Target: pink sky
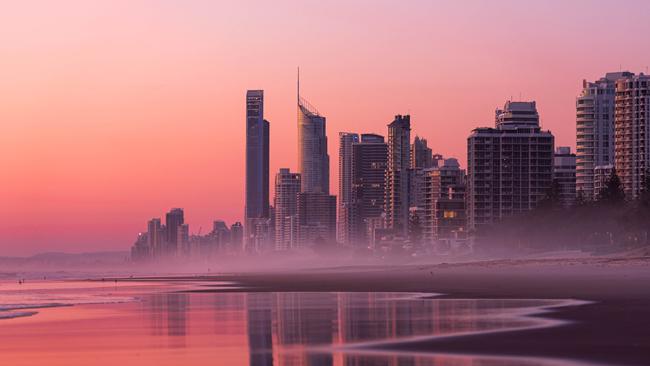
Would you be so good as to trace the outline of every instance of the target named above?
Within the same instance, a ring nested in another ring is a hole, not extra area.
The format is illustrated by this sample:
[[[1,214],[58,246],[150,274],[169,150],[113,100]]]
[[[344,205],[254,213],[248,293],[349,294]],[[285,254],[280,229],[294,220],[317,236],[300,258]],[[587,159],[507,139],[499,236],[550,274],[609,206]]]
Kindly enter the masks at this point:
[[[213,219],[241,220],[243,211],[245,91],[257,88],[265,89],[265,116],[271,123],[271,175],[281,167],[296,168],[295,69],[301,65],[301,91],[327,117],[333,188],[337,186],[337,135],[339,131],[386,133],[386,125],[395,114],[411,113],[413,133],[427,138],[434,151],[461,159],[465,167],[466,138],[473,127],[492,124],[494,109],[510,97],[537,101],[543,127],[556,134],[556,144],[574,146],[575,100],[583,78],[596,79],[608,71],[645,72],[650,62],[650,2],[644,1],[475,1],[471,2],[401,1],[258,1],[79,1],[7,3],[0,15],[0,193],[0,255],[24,255],[42,251],[127,250],[150,217],[161,217],[170,207],[183,207],[192,232],[209,230]]]

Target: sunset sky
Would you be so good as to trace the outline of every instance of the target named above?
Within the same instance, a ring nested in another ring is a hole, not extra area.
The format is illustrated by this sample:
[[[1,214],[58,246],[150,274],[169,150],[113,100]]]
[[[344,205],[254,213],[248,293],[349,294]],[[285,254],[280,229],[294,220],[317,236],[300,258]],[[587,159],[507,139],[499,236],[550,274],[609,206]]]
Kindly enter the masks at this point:
[[[244,207],[244,160],[245,94],[247,89],[265,89],[265,116],[271,123],[271,176],[281,167],[297,168],[296,94],[296,67],[301,66],[301,93],[327,117],[332,186],[336,192],[338,131],[386,133],[386,125],[395,114],[412,114],[412,134],[426,137],[435,152],[459,158],[466,167],[466,137],[474,127],[493,124],[494,109],[510,98],[537,101],[543,127],[555,133],[557,145],[575,145],[575,100],[584,78],[595,79],[610,71],[645,72],[650,64],[650,1],[303,1],[64,1],[14,2],[3,5],[0,20],[0,255],[27,255],[44,251],[79,252],[128,249],[149,218],[162,216],[170,207],[183,207],[192,232],[209,231],[213,220],[241,221]]]

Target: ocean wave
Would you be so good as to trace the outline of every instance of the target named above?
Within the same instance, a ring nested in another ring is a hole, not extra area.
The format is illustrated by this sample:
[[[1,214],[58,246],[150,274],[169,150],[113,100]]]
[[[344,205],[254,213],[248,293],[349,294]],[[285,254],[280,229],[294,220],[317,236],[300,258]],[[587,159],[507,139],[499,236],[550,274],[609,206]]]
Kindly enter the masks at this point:
[[[66,306],[71,306],[74,304],[56,303],[43,303],[39,304],[0,304],[0,312],[19,310],[33,309],[48,308]]]
[[[112,297],[108,298],[96,298],[92,299],[84,298],[69,300],[63,303],[54,302],[21,304],[0,304],[0,320],[31,316],[38,314],[38,311],[23,311],[26,310],[43,309],[47,308],[64,307],[78,305],[86,305],[109,304],[124,303],[126,302],[137,301],[138,299],[134,297]]]
[[[39,312],[33,311],[11,311],[13,312],[1,313],[0,314],[0,319],[9,319],[32,316],[38,313]]]

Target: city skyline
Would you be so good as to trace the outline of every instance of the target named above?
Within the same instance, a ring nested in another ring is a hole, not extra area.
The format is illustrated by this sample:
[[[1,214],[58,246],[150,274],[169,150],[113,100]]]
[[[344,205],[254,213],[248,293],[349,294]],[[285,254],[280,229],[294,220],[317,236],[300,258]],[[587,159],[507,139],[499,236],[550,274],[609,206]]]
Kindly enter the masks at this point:
[[[518,36],[512,31],[527,23],[517,17],[525,9],[514,4],[485,9],[478,5],[455,25],[450,21],[437,25],[435,19],[409,30],[402,20],[381,31],[389,17],[386,3],[362,22],[374,35],[352,26],[352,19],[327,12],[315,18],[315,29],[289,41],[294,47],[327,30],[325,16],[336,17],[344,27],[326,43],[342,59],[271,55],[262,63],[239,64],[231,57],[208,67],[218,51],[238,48],[217,29],[214,46],[199,31],[210,17],[187,13],[198,25],[181,22],[167,6],[151,15],[148,26],[130,42],[130,33],[117,32],[99,14],[120,11],[119,5],[99,9],[80,3],[77,10],[69,13],[47,7],[32,16],[15,4],[14,20],[6,19],[4,34],[19,33],[24,46],[6,42],[14,57],[5,58],[2,111],[8,131],[0,138],[5,178],[0,196],[9,209],[2,213],[0,231],[6,234],[0,244],[3,254],[29,254],[44,251],[89,251],[127,248],[147,220],[174,207],[184,207],[193,231],[220,217],[230,223],[243,220],[244,142],[242,95],[247,89],[265,89],[266,117],[271,123],[271,175],[283,166],[297,172],[294,75],[297,64],[303,66],[305,92],[327,118],[329,139],[334,142],[339,130],[386,135],[385,125],[397,112],[412,115],[413,133],[427,139],[434,153],[457,157],[466,169],[465,137],[474,127],[490,125],[493,109],[508,99],[536,100],[544,128],[553,131],[557,146],[575,147],[575,100],[581,90],[582,80],[597,80],[606,73],[622,70],[645,73],[650,53],[633,34],[647,34],[648,26],[640,16],[648,3],[638,2],[627,20],[612,19],[611,32],[588,35],[607,45],[612,52],[602,53],[603,46],[582,45],[581,21],[614,12],[607,4],[587,11],[569,3],[559,12],[538,4],[533,11],[548,20],[556,11],[560,16],[551,23],[560,30],[553,34],[528,29]],[[395,7],[398,13],[442,16],[453,14],[454,5],[416,5]],[[420,31],[439,35],[425,51],[398,44]],[[473,43],[471,33],[449,34],[469,24],[486,32],[481,44]],[[126,30],[137,29],[146,8],[141,5],[126,18]],[[34,32],[18,24],[22,16],[40,17],[43,32]],[[406,69],[399,53],[384,52],[391,45],[422,60]],[[530,54],[514,59],[504,38],[530,48]],[[368,37],[369,43],[356,49],[340,39],[347,36]],[[337,195],[337,169],[330,168],[330,193]],[[171,48],[184,44],[189,55],[172,57]],[[173,46],[168,47],[152,34],[160,29]],[[337,144],[329,144],[330,161],[338,161]],[[500,13],[504,22],[481,29],[486,20],[491,22]],[[233,70],[250,66],[250,74],[227,76]],[[326,5],[310,5],[297,11],[329,10]],[[289,11],[285,2],[272,9],[273,15]],[[266,37],[288,36],[284,26]],[[84,38],[68,34],[87,26]],[[106,58],[115,47],[127,47],[120,53]],[[86,15],[98,17],[97,24],[88,25]],[[187,38],[204,41],[188,42],[182,35],[172,36],[179,29]],[[137,49],[151,39],[156,40],[150,48]],[[361,12],[359,4],[350,7],[351,15]],[[451,27],[451,32],[440,33],[441,27]],[[263,17],[258,9],[252,16],[256,19]],[[114,79],[99,75],[101,69]],[[113,228],[111,233],[102,232],[106,226]],[[48,66],[38,59],[52,60]],[[223,179],[227,171],[234,179]]]

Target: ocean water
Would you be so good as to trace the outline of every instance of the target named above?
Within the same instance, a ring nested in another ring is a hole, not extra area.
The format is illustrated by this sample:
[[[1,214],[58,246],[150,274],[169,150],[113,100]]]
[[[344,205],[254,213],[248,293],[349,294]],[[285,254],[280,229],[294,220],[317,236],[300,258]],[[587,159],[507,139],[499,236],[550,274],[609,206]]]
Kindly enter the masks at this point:
[[[23,283],[0,283],[0,354],[4,364],[11,365],[278,365],[294,366],[363,365],[511,366],[564,365],[577,364],[564,360],[436,354],[423,351],[415,353],[389,351],[391,343],[438,337],[452,337],[475,333],[562,325],[557,321],[540,319],[530,315],[559,306],[576,306],[581,302],[570,300],[511,300],[439,299],[433,294],[401,293],[347,293],[325,292],[289,293],[277,292],[197,292],[193,290],[237,290],[236,284],[195,282],[184,282],[40,281]]]

